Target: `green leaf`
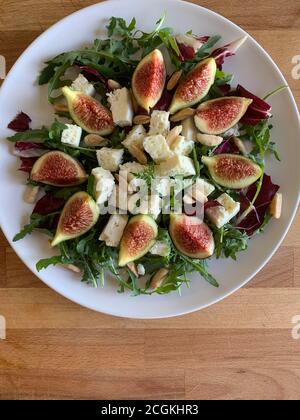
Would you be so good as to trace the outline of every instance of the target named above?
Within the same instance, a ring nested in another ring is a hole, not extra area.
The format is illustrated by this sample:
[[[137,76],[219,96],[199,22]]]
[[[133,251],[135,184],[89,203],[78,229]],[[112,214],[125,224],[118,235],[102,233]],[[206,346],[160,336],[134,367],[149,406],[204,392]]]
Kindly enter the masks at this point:
[[[14,242],[16,242],[24,238],[28,235],[32,233],[41,223],[42,219],[43,221],[43,216],[35,215],[34,214],[31,218],[31,219],[30,223],[29,223],[23,227],[23,228],[19,233],[14,236],[13,241]]]
[[[48,139],[49,133],[48,129],[44,127],[40,128],[42,129],[38,129],[28,130],[24,132],[16,133],[16,134],[12,136],[7,138],[8,141],[13,142],[17,142],[22,141],[22,142],[26,141],[39,140],[44,140]]]
[[[39,272],[44,269],[47,269],[49,266],[54,265],[54,266],[60,264],[66,263],[63,256],[61,255],[57,256],[54,256],[49,258],[43,259],[42,259],[36,264],[36,268],[38,272]]]

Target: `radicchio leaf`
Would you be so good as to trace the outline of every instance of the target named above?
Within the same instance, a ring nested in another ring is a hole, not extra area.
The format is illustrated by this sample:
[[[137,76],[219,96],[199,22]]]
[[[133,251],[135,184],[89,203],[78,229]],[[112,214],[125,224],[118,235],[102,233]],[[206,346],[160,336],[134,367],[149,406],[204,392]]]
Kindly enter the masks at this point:
[[[169,107],[172,101],[172,95],[166,90],[165,90],[162,95],[161,98],[157,104],[155,105],[154,110],[164,111],[168,111],[166,110],[169,109]]]
[[[95,69],[88,66],[81,66],[80,69],[83,75],[88,81],[93,82],[91,81],[97,82],[101,82],[109,91],[108,86],[108,79]]]
[[[176,37],[176,40],[178,47],[180,51],[179,59],[182,61],[191,60],[194,58],[197,52],[192,45],[187,44],[189,43],[180,42],[179,38],[178,36],[178,40]],[[187,37],[194,38],[202,43],[202,45],[206,43],[208,41],[210,37],[208,36],[203,36],[201,37],[193,35],[187,35]],[[199,50],[201,47],[201,45],[199,45]]]
[[[41,143],[23,142],[16,142],[15,145],[13,154],[16,156],[21,157],[29,158],[30,157],[39,157],[47,151],[47,150]]]
[[[34,164],[38,158],[36,157],[20,157],[21,163],[21,167],[20,165],[19,171],[24,171],[22,172],[30,173],[32,169]]]
[[[30,129],[31,118],[26,114],[23,112],[21,112],[8,124],[8,128],[15,131],[16,132],[24,132]]]
[[[237,51],[241,46],[246,41],[247,37],[243,37],[236,40],[222,47],[218,48],[211,53],[211,57],[213,57],[214,58],[219,69],[222,69],[222,65],[224,64],[225,60],[225,58],[230,57],[235,55]]]
[[[218,201],[214,200],[210,200],[206,202],[204,206],[205,211],[209,210],[209,209],[222,206]]]
[[[263,121],[263,120],[268,119],[271,115],[271,106],[266,102],[252,93],[247,90],[242,86],[238,84],[236,91],[236,95],[242,97],[248,98],[253,100],[252,104],[248,108],[246,113],[241,120],[244,124],[251,125],[256,125]]]
[[[252,236],[260,227],[264,223],[265,216],[273,199],[275,195],[278,191],[280,187],[272,182],[271,177],[266,174],[263,179],[262,187],[259,195],[256,200],[254,204],[254,208],[239,224],[237,228],[247,233],[248,236]],[[253,184],[246,190],[241,191],[239,200],[241,204],[240,216],[245,212],[253,200],[255,196],[257,189],[257,185]]]
[[[224,141],[215,149],[214,154],[214,155],[227,154],[240,154],[240,151],[236,145],[233,140],[233,137],[230,137]]]
[[[53,213],[62,209],[65,204],[66,200],[62,198],[55,197],[52,193],[46,193],[36,204],[34,208],[33,213],[36,213],[41,215],[45,215]]]

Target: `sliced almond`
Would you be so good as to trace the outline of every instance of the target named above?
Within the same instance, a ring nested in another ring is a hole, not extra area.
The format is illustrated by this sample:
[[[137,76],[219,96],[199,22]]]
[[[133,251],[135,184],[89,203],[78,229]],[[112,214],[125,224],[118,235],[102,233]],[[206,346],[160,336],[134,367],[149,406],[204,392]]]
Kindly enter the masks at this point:
[[[55,112],[61,113],[66,112],[70,111],[68,110],[68,106],[66,104],[62,103],[56,103],[55,102],[54,107]]]
[[[133,108],[135,115],[138,112],[139,106],[134,94],[131,88],[130,91],[132,102]]]
[[[248,153],[243,141],[240,139],[236,137],[234,137],[233,140],[235,144],[239,150],[243,155],[247,155]]]
[[[282,212],[283,198],[282,193],[276,193],[270,205],[270,212],[272,216],[276,219],[280,219]]]
[[[177,125],[179,126],[175,126],[168,134],[166,138],[166,140],[169,146],[171,147],[173,143],[178,137],[181,133],[183,128],[182,125]]]
[[[139,274],[136,266],[135,263],[128,263],[127,266],[133,274],[137,277],[139,277]]]
[[[121,89],[122,87],[118,82],[112,79],[109,79],[107,83],[107,84],[109,88],[109,89],[114,90]]]
[[[39,193],[39,188],[38,186],[34,186],[28,185],[25,191],[24,196],[24,201],[29,204],[32,204],[36,202],[38,193]]]
[[[146,115],[138,115],[134,117],[133,122],[134,124],[139,125],[145,125],[150,123],[150,116]]]
[[[173,115],[170,119],[171,122],[177,122],[182,121],[193,116],[195,114],[195,110],[191,108],[186,108]]]
[[[78,267],[72,264],[63,264],[62,266],[67,269],[73,272],[78,274],[81,273],[81,269]]]
[[[172,90],[176,87],[183,73],[183,71],[181,70],[177,70],[179,71],[174,72],[169,81],[167,85],[167,90],[171,91]]]
[[[131,154],[137,159],[140,164],[146,165],[148,161],[146,154],[137,146],[136,145],[132,145],[131,148]]]
[[[223,141],[223,138],[219,136],[204,134],[198,133],[197,136],[197,141],[203,145],[210,147],[216,147],[220,145]]]
[[[169,270],[164,268],[162,268],[154,275],[151,281],[150,286],[153,290],[155,290],[162,286],[169,272]]]
[[[103,137],[99,135],[95,134],[90,134],[86,136],[85,135],[84,141],[85,145],[92,147],[103,146],[106,141],[107,140]]]

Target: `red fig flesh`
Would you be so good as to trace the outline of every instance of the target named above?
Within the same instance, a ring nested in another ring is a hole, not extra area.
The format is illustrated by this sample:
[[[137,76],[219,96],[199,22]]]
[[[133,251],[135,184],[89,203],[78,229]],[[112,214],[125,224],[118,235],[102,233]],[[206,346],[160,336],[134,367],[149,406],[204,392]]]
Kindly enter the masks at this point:
[[[59,220],[56,234],[51,244],[53,247],[64,241],[76,238],[86,233],[97,223],[99,216],[99,208],[91,196],[84,192],[78,192],[71,197],[67,202],[63,210]]]
[[[92,134],[107,135],[111,134],[114,128],[113,118],[111,112],[95,99],[80,92],[74,91],[68,87],[64,87],[62,91],[67,100],[70,114],[76,123],[87,132]]]
[[[161,97],[164,89],[166,78],[166,70],[163,55],[157,48],[144,58],[138,65],[133,75],[132,82],[132,87],[134,95],[139,105],[148,112],[152,108],[157,104]]]
[[[87,175],[85,171],[79,163],[79,162],[67,154],[59,151],[52,151],[41,156],[35,163],[31,171],[30,179],[33,181],[55,186],[59,187],[74,186],[84,183],[87,179]]]
[[[253,101],[250,99],[239,97],[224,97],[202,103],[198,108],[195,115],[195,124],[200,131],[207,134],[220,134],[225,132],[231,128],[239,122],[246,112],[249,106]]]
[[[257,181],[262,174],[262,170],[259,165],[258,165],[251,160],[240,155],[228,154],[221,154],[210,157],[206,156],[202,157],[202,161],[208,168],[211,175],[215,182],[224,187],[235,189],[243,189],[248,187]]]
[[[215,247],[213,235],[210,229],[204,222],[197,218],[184,215],[172,214],[170,218],[170,225],[169,229],[171,237],[176,247],[182,254],[195,259],[203,259],[208,258],[213,255]]]
[[[169,109],[169,113],[173,114],[182,109],[195,105],[201,101],[208,93],[210,89],[214,82],[217,68],[215,60],[213,58],[209,58],[199,63],[187,76],[179,85],[174,95],[173,100]]]
[[[152,217],[145,215],[139,215],[132,218],[127,225],[124,231],[120,246],[119,259],[119,266],[122,267],[126,266],[127,264],[136,260],[142,257],[151,249],[155,242],[158,232],[157,224]]]

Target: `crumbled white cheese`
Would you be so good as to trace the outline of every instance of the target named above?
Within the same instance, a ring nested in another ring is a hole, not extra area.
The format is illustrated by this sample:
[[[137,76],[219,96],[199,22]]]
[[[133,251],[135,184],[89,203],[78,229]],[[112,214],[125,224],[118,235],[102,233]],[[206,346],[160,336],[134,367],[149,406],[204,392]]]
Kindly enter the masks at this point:
[[[170,113],[165,111],[155,111],[157,110],[153,111],[151,115],[150,126],[149,135],[151,136],[159,134],[166,136],[168,133],[170,129],[170,124],[169,119]]]
[[[111,216],[106,226],[100,236],[99,240],[104,241],[108,247],[118,247],[122,238],[125,228],[128,222],[128,217],[129,216],[125,215],[116,214]]]
[[[124,153],[124,149],[113,149],[106,147],[104,147],[99,150],[97,150],[97,157],[99,165],[103,168],[109,171],[114,172],[118,171],[119,170],[119,166],[121,165]]]
[[[148,214],[152,215],[154,219],[157,219],[161,211],[161,202],[160,197],[156,194],[146,195],[146,196],[140,193],[136,193],[129,198],[128,203],[128,210],[133,214]]]
[[[209,183],[205,180],[201,178],[197,178],[195,183],[187,190],[187,194],[188,194],[191,196],[196,199],[196,196],[198,192],[203,194],[206,198],[207,197],[214,192],[215,188],[212,184]]]
[[[64,130],[63,131],[61,137],[61,141],[63,144],[67,144],[72,146],[74,147],[78,147],[80,143],[82,134],[82,128],[76,125],[69,124],[65,124],[68,128]]]
[[[163,257],[168,256],[170,252],[170,248],[168,244],[166,242],[162,241],[156,241],[154,245],[150,250],[150,253],[153,255],[158,255]]]
[[[127,189],[124,189],[122,185],[115,185],[115,186],[111,195],[108,201],[108,208],[110,213],[112,214],[117,212],[126,213],[128,208],[128,201],[129,195]],[[116,210],[119,209],[120,211]]]
[[[173,152],[171,151],[169,146],[166,141],[165,137],[163,135],[159,134],[160,135],[155,135],[149,136],[144,138],[143,145],[145,150],[151,157],[155,162],[161,162],[166,160],[173,156]]]
[[[137,174],[144,171],[146,168],[146,166],[141,164],[137,162],[127,162],[127,163],[120,166],[119,175],[123,178],[127,180],[128,182],[132,181],[135,177],[135,174]]]
[[[154,179],[154,186],[153,184],[154,189],[160,196],[165,197],[170,195],[171,189],[175,184],[175,180],[168,177],[161,177],[163,178],[158,177]]]
[[[217,200],[220,204],[220,206],[210,208],[206,210],[207,217],[219,228],[220,228],[227,224],[233,218],[239,213],[240,209],[240,203],[233,200],[228,194],[224,193]]]
[[[195,142],[186,140],[184,136],[178,136],[173,142],[171,146],[171,150],[176,154],[179,155],[189,156],[193,150],[194,147],[194,143]]]
[[[81,92],[89,96],[93,96],[95,93],[95,89],[93,85],[81,74],[80,73],[76,79],[75,79],[71,85],[71,89],[77,91]]]
[[[194,165],[193,160],[185,156],[181,156],[175,155],[169,159],[165,162],[163,162],[156,166],[156,175],[161,177],[170,176],[170,177],[178,175],[186,176],[186,177],[195,175],[196,173]]]
[[[115,90],[108,94],[108,101],[110,105],[114,123],[120,127],[124,127],[131,126],[132,124],[134,114],[132,102],[130,93],[128,89],[124,87],[125,88]]]
[[[136,157],[134,148],[137,147],[142,150],[143,148],[143,141],[146,135],[146,131],[143,125],[136,125],[130,132],[122,143],[124,147],[128,149],[129,153],[133,156]]]
[[[115,180],[112,174],[108,171],[101,167],[97,167],[99,168],[94,168],[92,171],[92,175],[93,175],[95,179],[94,186],[94,191],[96,199],[97,204],[100,206],[102,205],[108,200],[112,193],[115,185]]]

